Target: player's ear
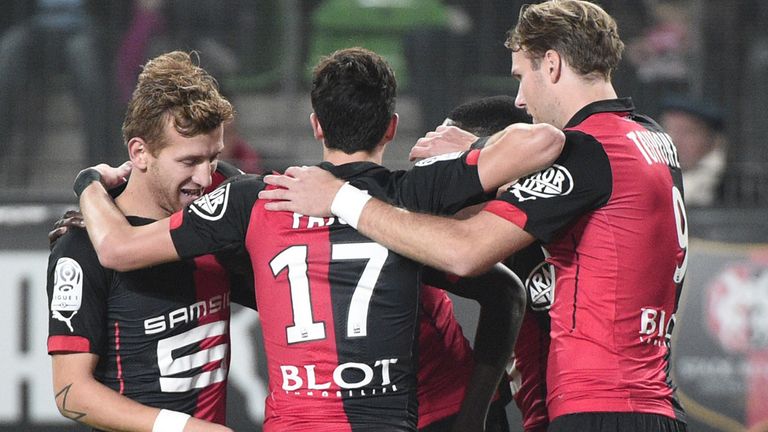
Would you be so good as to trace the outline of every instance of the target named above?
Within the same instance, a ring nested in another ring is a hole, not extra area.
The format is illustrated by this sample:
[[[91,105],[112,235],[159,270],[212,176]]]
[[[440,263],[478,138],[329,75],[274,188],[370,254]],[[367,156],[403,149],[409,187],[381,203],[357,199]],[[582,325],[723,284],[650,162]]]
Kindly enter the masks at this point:
[[[324,141],[324,135],[323,131],[316,114],[313,111],[310,115],[310,121],[315,139],[319,141]]]
[[[385,133],[384,137],[387,141],[392,141],[395,137],[399,121],[399,116],[396,112],[391,118],[388,126]]]
[[[559,81],[562,73],[562,69],[563,65],[561,56],[557,51],[553,50],[548,50],[544,55],[541,67],[545,68],[548,73],[549,78],[551,83],[555,83]]]
[[[150,155],[146,142],[141,138],[137,137],[132,137],[129,141],[127,145],[130,159],[135,169],[143,170],[147,168],[148,162],[148,158]]]

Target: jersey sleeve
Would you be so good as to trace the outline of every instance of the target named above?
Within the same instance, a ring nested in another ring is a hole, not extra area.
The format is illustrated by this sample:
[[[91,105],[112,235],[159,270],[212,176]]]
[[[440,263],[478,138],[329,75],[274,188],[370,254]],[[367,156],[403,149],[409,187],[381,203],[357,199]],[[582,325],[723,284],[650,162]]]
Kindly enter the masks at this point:
[[[260,177],[247,175],[230,179],[212,192],[201,197],[187,207],[171,216],[170,234],[178,255],[184,260],[206,254],[216,254],[224,252],[235,252],[244,250],[245,237],[252,210],[260,192],[265,186]]]
[[[523,178],[511,186],[495,200],[489,203],[484,209],[493,213],[514,223],[544,243],[551,241],[562,228],[570,224],[582,215],[607,203],[612,191],[612,170],[607,154],[600,143],[592,136],[576,131],[566,131],[566,144],[562,153],[552,166],[542,171]]]
[[[49,257],[47,275],[48,319],[49,334],[47,343],[49,355],[74,352],[91,353],[102,355],[107,343],[107,302],[111,281],[110,272],[102,267],[85,231],[78,229],[73,229],[58,240]]]
[[[452,214],[465,207],[480,203],[490,199],[494,196],[484,191],[479,178],[477,163],[479,156],[480,150],[473,150],[465,152],[458,152],[437,156],[420,161],[411,170],[398,172],[393,178],[392,191],[397,200],[393,204],[411,210],[439,214]]]

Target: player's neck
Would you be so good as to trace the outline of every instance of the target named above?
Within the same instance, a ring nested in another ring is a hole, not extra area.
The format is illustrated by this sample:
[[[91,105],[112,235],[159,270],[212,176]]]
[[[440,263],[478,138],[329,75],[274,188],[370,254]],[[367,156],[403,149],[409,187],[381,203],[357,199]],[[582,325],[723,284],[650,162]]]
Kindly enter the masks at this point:
[[[148,194],[149,188],[144,185],[140,176],[132,175],[129,179],[125,189],[114,201],[123,214],[127,216],[136,216],[151,219],[162,219],[169,216],[169,212],[164,209],[153,201],[153,197]]]
[[[564,117],[561,124],[556,126],[563,128],[567,122],[571,120],[582,108],[594,102],[611,99],[616,99],[617,95],[614,88],[610,82],[606,81],[599,81],[585,85],[583,81],[571,90],[563,93],[568,95],[562,103]]]
[[[360,151],[350,154],[344,153],[343,151],[325,148],[324,148],[323,160],[329,162],[335,165],[340,165],[355,162],[372,162],[381,165],[383,157],[383,148],[377,147],[377,149],[371,152]]]

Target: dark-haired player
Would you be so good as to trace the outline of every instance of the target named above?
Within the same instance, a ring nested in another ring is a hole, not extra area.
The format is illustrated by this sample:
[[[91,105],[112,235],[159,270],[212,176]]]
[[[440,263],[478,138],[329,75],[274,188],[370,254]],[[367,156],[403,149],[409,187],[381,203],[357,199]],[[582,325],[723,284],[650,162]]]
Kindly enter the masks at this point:
[[[111,185],[116,179],[112,170],[103,168],[82,171],[75,189],[83,192],[81,205],[96,249],[104,263],[125,270],[241,246],[248,250],[253,268],[270,380],[270,393],[266,408],[265,430],[416,430],[416,366],[415,333],[420,265],[391,252],[357,233],[353,222],[330,218],[313,218],[294,213],[268,213],[257,196],[265,186],[259,177],[248,177],[232,182],[197,200],[190,208],[158,223],[135,228],[125,224],[96,179]],[[323,59],[314,70],[311,121],[316,138],[324,144],[324,162],[320,165],[385,200],[430,212],[452,212],[483,199],[502,182],[548,164],[560,150],[562,134],[549,126],[523,126],[507,130],[487,149],[422,162],[417,169],[406,172],[391,172],[379,165],[384,149],[395,133],[398,118],[394,112],[395,82],[391,69],[378,55],[363,49],[347,49]]]

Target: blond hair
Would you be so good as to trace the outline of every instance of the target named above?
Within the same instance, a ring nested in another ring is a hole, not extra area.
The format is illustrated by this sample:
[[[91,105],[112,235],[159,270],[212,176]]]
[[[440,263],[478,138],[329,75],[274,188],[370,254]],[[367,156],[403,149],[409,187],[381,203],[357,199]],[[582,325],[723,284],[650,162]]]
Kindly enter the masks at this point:
[[[220,94],[216,80],[197,64],[199,59],[195,53],[174,51],[159,56],[147,62],[139,76],[137,85],[129,102],[122,128],[123,139],[126,144],[132,137],[141,137],[146,142],[151,154],[156,155],[166,144],[163,138],[163,129],[168,117],[172,119],[175,130],[184,136],[190,137],[209,132],[234,118],[234,111],[230,102]],[[197,62],[193,62],[191,55],[195,55]]]
[[[548,50],[553,50],[559,53],[573,70],[588,78],[602,78],[609,81],[613,72],[617,68],[622,56],[624,45],[619,36],[615,20],[599,6],[588,1],[576,0],[551,0],[540,4],[526,5],[521,9],[517,25],[509,32],[505,46],[513,51],[524,51],[533,62],[534,68],[538,68],[541,59]]]

